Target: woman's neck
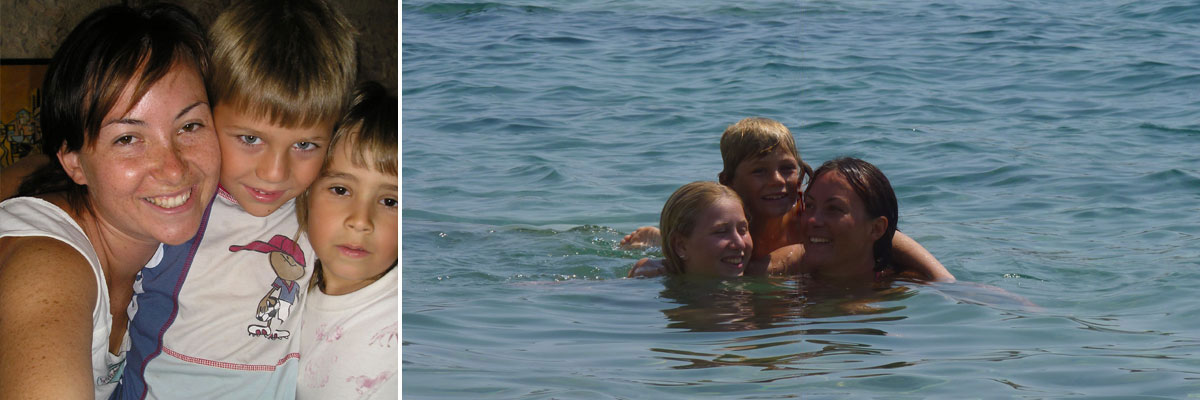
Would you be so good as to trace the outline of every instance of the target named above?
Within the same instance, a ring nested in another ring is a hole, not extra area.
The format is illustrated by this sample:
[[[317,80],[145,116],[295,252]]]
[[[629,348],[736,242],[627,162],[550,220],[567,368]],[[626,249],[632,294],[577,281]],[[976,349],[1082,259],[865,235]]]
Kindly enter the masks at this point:
[[[127,287],[131,292],[133,279],[154,254],[159,244],[157,241],[134,238],[120,231],[105,221],[103,217],[93,214],[88,207],[77,211],[62,198],[47,198],[67,212],[79,225],[87,236],[99,260],[111,293],[120,293]]]
[[[872,254],[866,253],[854,260],[847,260],[843,262],[836,262],[831,265],[827,265],[817,269],[815,275],[825,280],[836,281],[871,282],[875,280],[874,260]]]

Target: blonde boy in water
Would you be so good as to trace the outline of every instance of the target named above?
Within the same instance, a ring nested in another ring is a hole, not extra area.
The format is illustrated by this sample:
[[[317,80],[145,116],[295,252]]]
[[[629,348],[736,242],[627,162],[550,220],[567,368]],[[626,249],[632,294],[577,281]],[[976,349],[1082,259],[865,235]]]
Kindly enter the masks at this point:
[[[812,168],[800,158],[792,134],[783,124],[769,118],[749,117],[729,126],[722,135],[720,145],[724,169],[718,174],[719,182],[733,189],[742,199],[750,219],[750,235],[755,243],[751,261],[759,261],[775,250],[786,246],[803,242],[802,217],[803,203],[798,201],[802,193],[800,188],[804,176],[811,178]],[[897,232],[892,242],[894,260],[924,279],[939,281],[953,281],[954,277],[922,246],[903,233]],[[638,247],[661,244],[660,232],[655,227],[642,227],[624,238],[621,245],[627,247]],[[662,267],[662,261],[643,259],[630,272],[629,276],[656,276]],[[774,274],[796,273],[796,271],[773,270],[767,272]]]
[[[299,367],[302,306],[312,268],[313,250],[296,221],[294,198],[304,192],[320,172],[335,124],[345,114],[356,73],[354,31],[344,16],[322,0],[237,1],[220,15],[210,29],[213,73],[207,84],[222,156],[220,188],[195,238],[179,246],[163,246],[135,281],[135,298],[130,307],[130,338],[132,346],[116,398],[294,398]]]
[[[307,232],[317,256],[306,302],[300,339],[302,359],[297,391],[297,399],[395,399],[398,394],[398,255],[398,101],[375,82],[360,85],[351,109],[332,138],[323,168],[316,181],[298,201],[298,219]]]

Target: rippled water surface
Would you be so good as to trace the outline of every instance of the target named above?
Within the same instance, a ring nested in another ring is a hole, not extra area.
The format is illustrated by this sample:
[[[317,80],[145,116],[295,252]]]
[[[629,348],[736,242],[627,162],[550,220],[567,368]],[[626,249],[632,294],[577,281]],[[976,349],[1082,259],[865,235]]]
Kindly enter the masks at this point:
[[[748,1],[533,1],[480,3],[404,2],[402,14],[403,145],[403,388],[405,398],[633,399],[698,398],[1200,398],[1200,94],[1200,4],[1193,1]],[[721,166],[717,140],[726,126],[746,116],[770,116],[791,128],[804,159],[814,166],[839,154],[864,158],[886,171],[900,198],[900,228],[931,250],[961,281],[932,285],[903,282],[873,291],[849,293],[782,278],[714,282],[622,278],[637,259],[658,251],[622,251],[615,245],[626,232],[655,223],[665,197],[685,182],[714,179]]]

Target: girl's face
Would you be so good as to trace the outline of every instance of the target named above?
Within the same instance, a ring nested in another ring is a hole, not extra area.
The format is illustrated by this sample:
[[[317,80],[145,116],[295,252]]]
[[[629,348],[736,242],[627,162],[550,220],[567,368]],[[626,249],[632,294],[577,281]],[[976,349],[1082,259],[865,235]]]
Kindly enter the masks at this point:
[[[873,243],[882,236],[887,227],[887,217],[869,217],[864,203],[840,172],[832,171],[823,174],[815,180],[806,192],[804,217],[806,222],[807,238],[805,245],[805,263],[824,268],[826,272],[858,273],[865,264],[868,271],[874,266]]]
[[[747,221],[740,203],[734,199],[726,197],[719,200],[699,214],[693,230],[685,237],[676,236],[674,246],[685,265],[686,274],[723,277],[736,277],[742,275],[752,253],[752,242]]]
[[[757,217],[768,218],[777,218],[786,214],[797,202],[797,188],[800,179],[798,162],[792,154],[782,149],[777,149],[771,153],[761,157],[744,160],[737,165],[733,177],[729,177],[730,187],[737,193],[745,203],[749,213]]]
[[[318,177],[310,190],[308,235],[315,251],[322,264],[326,294],[335,295],[349,293],[366,286],[380,277],[398,260],[398,184],[396,175],[379,172],[370,167],[355,166],[350,160],[349,153],[353,146],[342,145],[335,150],[325,173]]]
[[[221,161],[204,83],[195,67],[187,63],[175,63],[161,79],[154,83],[136,104],[132,103],[133,84],[125,88],[120,99],[104,118],[95,141],[84,145],[79,151],[58,153],[64,168],[76,183],[88,186],[88,199],[102,227],[129,241],[179,244],[195,236],[208,203],[216,189]]]

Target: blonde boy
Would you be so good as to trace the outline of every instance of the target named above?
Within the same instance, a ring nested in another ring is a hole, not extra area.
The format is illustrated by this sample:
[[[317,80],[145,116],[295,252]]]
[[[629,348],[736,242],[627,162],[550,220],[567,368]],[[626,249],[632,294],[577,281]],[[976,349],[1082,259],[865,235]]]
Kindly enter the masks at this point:
[[[322,0],[238,1],[219,16],[210,29],[213,75],[208,85],[222,156],[221,186],[195,239],[178,246],[164,246],[135,282],[135,298],[130,307],[130,350],[117,398],[294,398],[298,373],[299,344],[292,332],[299,332],[302,305],[314,255],[311,245],[299,232],[293,201],[318,175],[333,128],[346,108],[356,74],[354,31],[343,15]]]

